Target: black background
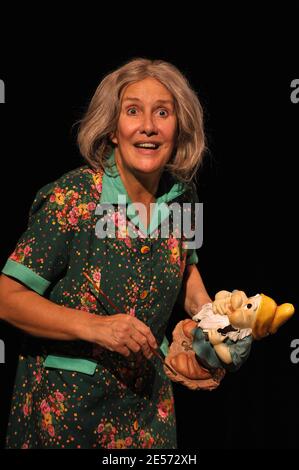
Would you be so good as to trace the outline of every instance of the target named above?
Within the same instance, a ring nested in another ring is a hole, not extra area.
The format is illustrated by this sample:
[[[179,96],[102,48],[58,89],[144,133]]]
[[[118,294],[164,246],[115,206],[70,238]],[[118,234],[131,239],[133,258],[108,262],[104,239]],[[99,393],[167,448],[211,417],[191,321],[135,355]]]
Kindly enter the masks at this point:
[[[151,14],[152,20],[144,23],[145,12],[139,18],[126,20],[121,28],[116,26],[113,15],[96,14],[98,22],[87,27],[83,17],[77,26],[57,15],[46,27],[43,21],[27,23],[21,31],[15,23],[1,37],[0,77],[6,84],[6,103],[0,107],[1,201],[2,222],[1,239],[1,267],[14,247],[16,241],[26,226],[29,208],[38,189],[83,163],[76,146],[76,131],[71,127],[82,115],[98,84],[104,75],[133,57],[160,58],[173,63],[187,76],[202,102],[209,150],[198,178],[199,200],[204,202],[204,239],[202,248],[198,250],[200,270],[211,297],[220,289],[244,289],[249,296],[261,292],[273,297],[278,303],[291,302],[298,306],[297,244],[297,160],[299,148],[298,133],[299,106],[290,102],[290,82],[298,76],[298,62],[296,26],[291,23],[291,11],[287,20],[266,15],[261,19],[257,11],[246,24],[246,12],[239,12],[238,19],[221,23],[221,12],[216,11],[208,19],[199,15],[192,20],[192,10],[178,15],[176,20]],[[237,373],[227,375],[218,390],[211,392],[193,392],[174,384],[178,427],[179,448],[218,449],[261,448],[272,449],[298,448],[298,426],[299,366],[290,362],[291,341],[299,336],[298,313],[274,336],[255,343],[248,361]],[[6,345],[6,364],[0,365],[1,381],[1,413],[0,434],[3,447],[9,406],[21,333],[2,323],[0,337]],[[173,314],[168,333],[185,314],[177,307]]]

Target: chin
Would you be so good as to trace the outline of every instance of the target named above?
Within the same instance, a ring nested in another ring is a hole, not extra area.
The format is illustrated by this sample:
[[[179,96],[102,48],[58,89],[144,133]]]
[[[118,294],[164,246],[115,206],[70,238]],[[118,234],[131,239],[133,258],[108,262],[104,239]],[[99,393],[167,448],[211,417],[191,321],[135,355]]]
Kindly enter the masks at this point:
[[[136,165],[134,168],[135,171],[145,174],[151,174],[163,170],[164,166],[160,165]]]

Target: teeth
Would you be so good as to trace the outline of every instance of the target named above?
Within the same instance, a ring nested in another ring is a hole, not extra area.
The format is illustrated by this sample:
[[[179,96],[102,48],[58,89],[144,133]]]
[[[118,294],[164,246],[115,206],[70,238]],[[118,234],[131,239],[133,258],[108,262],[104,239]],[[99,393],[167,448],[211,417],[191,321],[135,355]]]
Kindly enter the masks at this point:
[[[158,148],[158,145],[157,144],[147,143],[139,143],[135,145],[138,147],[145,148],[154,149]]]

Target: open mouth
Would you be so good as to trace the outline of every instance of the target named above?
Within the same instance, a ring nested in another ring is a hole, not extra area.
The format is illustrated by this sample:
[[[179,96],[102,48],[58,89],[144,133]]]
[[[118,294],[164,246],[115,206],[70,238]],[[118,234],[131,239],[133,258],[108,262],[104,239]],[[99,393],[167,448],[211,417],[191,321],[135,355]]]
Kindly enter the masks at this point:
[[[134,144],[134,146],[137,148],[148,150],[157,150],[160,146],[162,144],[155,142],[139,142]]]

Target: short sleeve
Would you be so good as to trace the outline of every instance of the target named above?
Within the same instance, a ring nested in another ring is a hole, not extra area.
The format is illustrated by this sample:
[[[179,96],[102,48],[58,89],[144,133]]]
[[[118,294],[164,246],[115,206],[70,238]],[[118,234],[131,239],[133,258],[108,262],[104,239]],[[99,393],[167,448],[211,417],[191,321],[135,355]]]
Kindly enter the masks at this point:
[[[29,212],[29,220],[27,230],[23,233],[18,242],[15,249],[8,259],[2,271],[3,273],[12,277],[20,281],[33,290],[40,294],[44,293],[50,284],[56,280],[67,266],[69,246],[74,232],[71,228],[70,223],[66,223],[69,216],[69,212],[65,195],[62,189],[52,183],[43,188],[38,192]]]
[[[90,170],[73,171],[56,181],[45,186],[38,192],[29,212],[29,220],[27,229],[20,238],[15,249],[8,259],[1,272],[20,281],[31,289],[42,295],[51,284],[58,281],[68,266],[70,251],[74,234],[80,230],[81,223],[88,220],[96,206],[91,195],[93,188],[96,192],[96,178]],[[87,187],[88,178],[93,178],[93,185]]]

